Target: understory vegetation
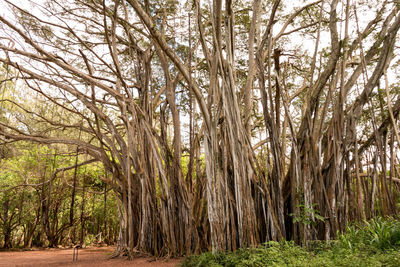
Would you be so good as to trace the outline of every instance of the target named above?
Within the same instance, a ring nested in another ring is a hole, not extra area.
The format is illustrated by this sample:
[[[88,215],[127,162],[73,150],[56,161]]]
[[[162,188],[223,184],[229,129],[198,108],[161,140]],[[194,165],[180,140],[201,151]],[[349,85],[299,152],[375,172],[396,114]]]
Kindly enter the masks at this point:
[[[377,217],[377,218],[361,223],[354,224],[348,227],[345,233],[339,234],[337,240],[325,241],[313,241],[309,242],[307,248],[296,245],[293,241],[283,241],[279,242],[271,241],[255,248],[240,249],[234,252],[230,252],[213,254],[209,252],[199,255],[186,257],[182,263],[182,267],[195,266],[199,267],[204,266],[399,266],[400,262],[400,222],[395,218],[391,217],[387,218]]]

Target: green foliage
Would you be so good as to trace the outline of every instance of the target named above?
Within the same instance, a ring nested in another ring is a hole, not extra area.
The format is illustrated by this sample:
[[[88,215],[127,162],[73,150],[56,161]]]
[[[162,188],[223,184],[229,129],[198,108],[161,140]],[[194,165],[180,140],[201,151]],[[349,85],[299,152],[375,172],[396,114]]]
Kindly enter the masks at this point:
[[[75,219],[71,227],[70,222],[70,213],[74,168],[64,172],[59,172],[57,176],[53,177],[54,172],[59,168],[69,167],[75,165],[75,152],[70,152],[66,146],[50,146],[38,145],[22,142],[14,145],[14,157],[0,159],[0,247],[22,247],[56,245],[60,244],[69,245],[71,241],[79,239],[82,227],[85,231],[84,240],[86,244],[97,242],[113,243],[118,229],[118,215],[115,195],[103,180],[105,176],[103,166],[97,162],[77,168],[77,186],[74,209]],[[106,207],[104,200],[104,189],[108,190]],[[44,219],[48,222],[50,230],[45,231]],[[78,163],[87,159],[79,157]],[[85,192],[81,189],[85,186]],[[43,210],[46,210],[46,217]]]
[[[217,253],[213,254],[209,252],[196,256],[192,256],[186,257],[182,263],[182,266],[195,266],[199,267],[204,266],[399,266],[400,258],[400,222],[393,218],[377,218],[362,224],[355,225],[348,227],[345,233],[339,235],[339,239],[332,241],[314,241],[310,243],[308,249],[300,247],[291,241],[273,242],[268,242],[259,247],[255,248],[240,249],[234,252]]]
[[[376,249],[380,250],[400,248],[400,222],[396,219],[391,217],[385,218],[378,217],[365,222],[361,225],[357,224],[347,227],[346,233],[339,235],[339,239],[347,248],[352,249],[363,247],[367,247],[371,249]]]
[[[300,209],[300,213],[297,217],[293,212],[289,215],[293,217],[293,222],[297,223],[298,222],[303,224],[306,225],[316,224],[316,221],[324,221],[324,216],[323,218],[320,214],[319,216],[319,211],[313,208],[317,205],[313,203],[312,208],[310,208],[303,204],[300,204],[296,206]]]

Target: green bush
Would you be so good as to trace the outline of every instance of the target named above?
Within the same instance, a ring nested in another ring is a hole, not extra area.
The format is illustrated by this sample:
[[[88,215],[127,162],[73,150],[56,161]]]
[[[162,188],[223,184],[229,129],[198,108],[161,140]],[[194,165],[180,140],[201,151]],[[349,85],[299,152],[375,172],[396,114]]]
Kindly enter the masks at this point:
[[[198,267],[207,266],[307,266],[400,266],[400,222],[393,218],[377,218],[367,222],[352,225],[348,227],[345,233],[339,235],[338,240],[326,241],[314,241],[310,242],[308,248],[303,248],[295,244],[291,241],[275,242],[268,242],[256,248],[240,249],[234,252],[217,253],[213,254],[209,252],[199,255],[186,257],[182,263],[182,266],[194,266]]]
[[[377,249],[382,250],[393,248],[400,248],[400,221],[396,219],[391,217],[385,218],[378,217],[360,224],[355,224],[347,228],[346,232],[339,235],[339,240],[346,246],[350,249],[359,248],[367,248],[375,250]]]

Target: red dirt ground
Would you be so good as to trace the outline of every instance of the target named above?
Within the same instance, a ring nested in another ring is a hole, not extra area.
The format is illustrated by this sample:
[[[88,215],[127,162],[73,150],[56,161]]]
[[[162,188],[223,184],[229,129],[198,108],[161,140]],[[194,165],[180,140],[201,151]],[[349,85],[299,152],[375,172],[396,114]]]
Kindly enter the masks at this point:
[[[77,262],[72,262],[73,254],[73,249],[50,249],[34,251],[28,251],[18,252],[10,251],[0,252],[0,267],[23,266],[83,266],[109,267],[126,266],[155,267],[157,266],[166,267],[179,266],[180,259],[160,260],[154,260],[151,258],[136,258],[130,262],[125,258],[108,259],[114,250],[114,247],[98,247],[94,248],[88,248],[80,249]]]

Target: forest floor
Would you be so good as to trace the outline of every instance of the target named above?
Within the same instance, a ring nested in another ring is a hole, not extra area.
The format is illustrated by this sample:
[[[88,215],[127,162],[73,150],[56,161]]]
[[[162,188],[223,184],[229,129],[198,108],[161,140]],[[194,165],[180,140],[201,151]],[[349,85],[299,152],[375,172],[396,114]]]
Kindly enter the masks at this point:
[[[164,259],[155,260],[149,257],[139,257],[129,262],[126,258],[108,259],[116,247],[92,247],[90,248],[84,248],[79,250],[78,258],[78,262],[73,262],[73,249],[51,249],[32,251],[0,251],[0,267],[23,266],[92,266],[101,267],[110,266],[110,267],[125,266],[156,267],[156,266],[165,267],[179,266],[180,260],[176,259],[162,260]]]

